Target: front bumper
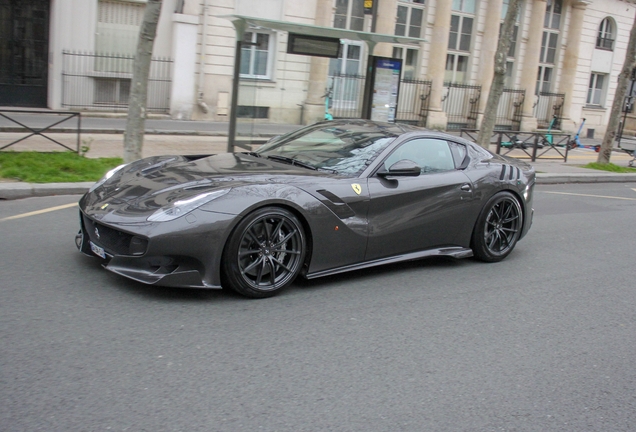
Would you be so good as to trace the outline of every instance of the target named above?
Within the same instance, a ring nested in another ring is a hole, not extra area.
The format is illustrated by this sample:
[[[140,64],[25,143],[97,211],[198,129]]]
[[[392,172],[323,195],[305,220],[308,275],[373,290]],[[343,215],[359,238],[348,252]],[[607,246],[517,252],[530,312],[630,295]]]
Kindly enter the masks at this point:
[[[80,211],[80,230],[76,237],[76,245],[82,253],[94,257],[99,256],[91,249],[91,243],[98,248],[103,249],[104,254],[101,258],[105,269],[138,282],[157,286],[220,289],[220,263],[226,232],[230,228],[231,216],[213,214],[209,212],[202,212],[197,219],[213,216],[216,224],[190,222],[183,220],[143,225],[122,227],[112,224],[105,224],[93,219]],[[214,229],[209,228],[214,224]]]

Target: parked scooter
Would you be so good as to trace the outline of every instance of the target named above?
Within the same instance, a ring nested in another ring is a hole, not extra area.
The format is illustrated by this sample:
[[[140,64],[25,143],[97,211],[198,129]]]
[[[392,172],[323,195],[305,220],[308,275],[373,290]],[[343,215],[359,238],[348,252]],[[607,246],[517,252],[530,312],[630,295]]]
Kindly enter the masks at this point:
[[[323,94],[323,98],[325,98],[325,111],[324,120],[333,120],[333,116],[329,113],[330,103],[332,95],[332,90],[333,89],[329,88],[325,90],[327,91],[326,92],[324,96]]]
[[[600,146],[598,145],[583,145],[580,141],[580,134],[582,130],[586,120],[586,118],[583,118],[578,130],[574,138],[573,139],[569,141],[568,145],[569,149],[580,148],[586,148],[596,150],[594,151],[598,153],[600,150]]]
[[[513,135],[509,137],[510,141],[502,141],[501,143],[501,147],[508,148],[518,148],[525,149],[528,147],[527,146],[523,141],[519,139],[517,135]]]
[[[558,116],[554,115],[551,121],[550,122],[547,132],[537,144],[537,148],[542,148],[546,146],[551,146],[553,143],[553,136],[551,132],[554,125]]]

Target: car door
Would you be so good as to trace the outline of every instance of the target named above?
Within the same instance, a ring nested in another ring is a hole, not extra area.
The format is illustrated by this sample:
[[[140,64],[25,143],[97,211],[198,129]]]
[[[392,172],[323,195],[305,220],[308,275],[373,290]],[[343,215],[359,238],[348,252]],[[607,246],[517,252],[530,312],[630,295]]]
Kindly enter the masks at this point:
[[[421,169],[420,175],[412,177],[372,175],[369,179],[368,184],[370,199],[368,215],[369,235],[365,259],[370,260],[442,246],[453,245],[459,228],[463,223],[467,223],[462,216],[473,204],[474,196],[472,183],[461,168],[468,158],[466,149],[463,145],[436,138],[415,138],[400,145],[387,157],[379,171],[386,170],[396,162],[406,159],[416,163]]]

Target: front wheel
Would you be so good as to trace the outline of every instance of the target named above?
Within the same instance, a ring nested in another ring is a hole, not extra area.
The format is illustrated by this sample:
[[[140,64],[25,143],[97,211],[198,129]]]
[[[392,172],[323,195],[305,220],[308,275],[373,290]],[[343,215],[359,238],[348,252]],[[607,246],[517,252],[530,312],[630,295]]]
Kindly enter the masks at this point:
[[[474,228],[471,245],[475,256],[482,261],[491,262],[497,262],[502,260],[512,252],[520,236],[523,225],[523,219],[521,207],[517,198],[509,192],[500,192],[489,199],[481,213]]]
[[[254,298],[261,298],[273,296],[292,283],[300,272],[304,261],[306,245],[305,235],[300,222],[291,212],[281,208],[268,207],[260,209],[245,217],[236,227],[231,235],[223,255],[223,274],[225,283],[234,290],[243,295]]]

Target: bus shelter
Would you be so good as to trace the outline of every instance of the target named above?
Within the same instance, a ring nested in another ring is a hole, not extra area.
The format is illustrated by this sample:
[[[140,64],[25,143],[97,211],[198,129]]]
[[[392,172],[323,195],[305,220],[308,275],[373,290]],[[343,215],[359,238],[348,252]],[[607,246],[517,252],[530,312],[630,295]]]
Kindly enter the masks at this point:
[[[354,41],[365,45],[368,54],[360,118],[370,118],[370,109],[373,99],[374,86],[371,80],[374,75],[372,66],[391,67],[402,60],[383,58],[384,62],[375,61],[372,55],[376,45],[382,43],[404,45],[421,44],[425,39],[341,29],[238,15],[224,15],[219,17],[231,20],[236,32],[235,59],[233,70],[232,91],[229,116],[229,131],[227,151],[234,152],[237,146],[251,151],[251,141],[240,140],[241,136],[252,136],[255,123],[260,121],[256,115],[239,115],[238,107],[247,103],[258,105],[259,94],[268,91],[269,98],[287,98],[287,105],[290,106],[291,95],[307,94],[308,79],[297,79],[303,74],[308,77],[308,61],[300,62],[294,59],[296,55],[337,58],[341,40]],[[240,78],[243,58],[243,48],[254,44],[244,40],[244,36],[250,29],[271,31],[287,35],[287,49],[278,51],[284,53],[276,61],[281,67],[276,68],[279,75],[276,80],[282,82],[276,94],[272,93],[272,83],[265,80],[248,79]],[[300,118],[302,124],[302,104],[298,98],[292,103],[292,108],[300,112]],[[326,68],[322,80],[326,82]]]

